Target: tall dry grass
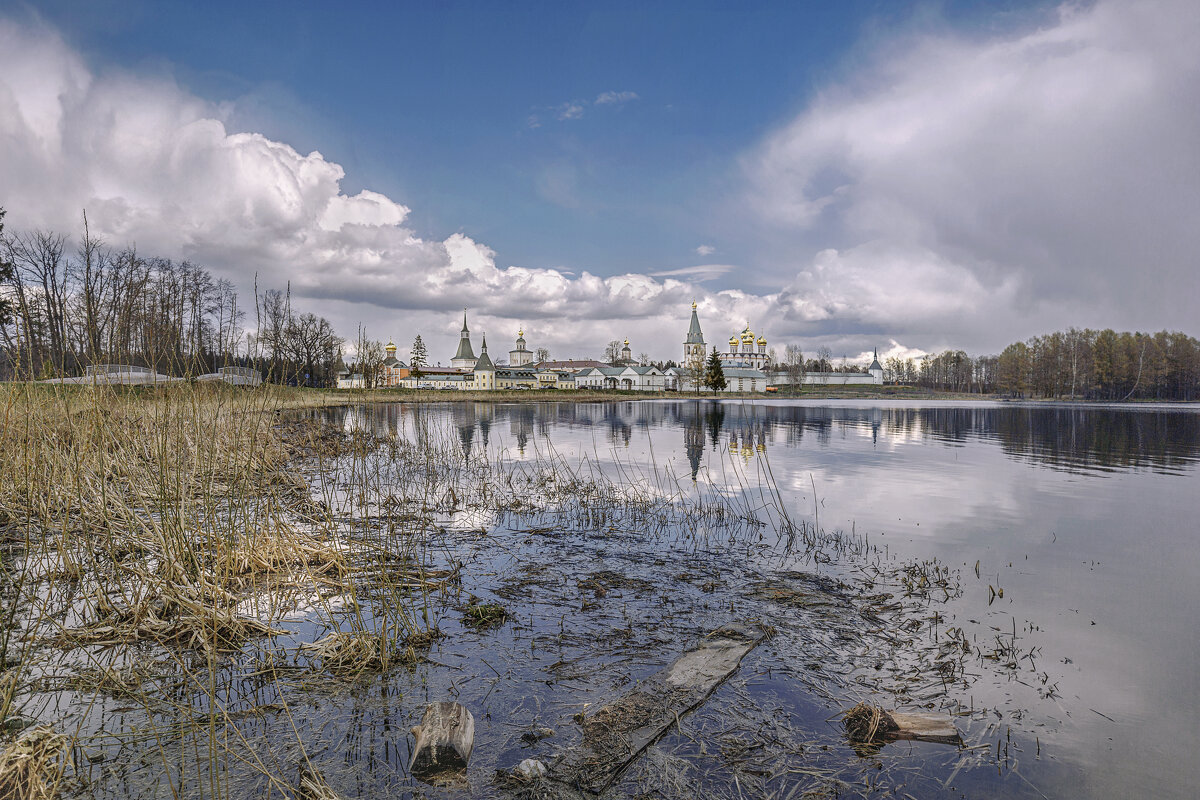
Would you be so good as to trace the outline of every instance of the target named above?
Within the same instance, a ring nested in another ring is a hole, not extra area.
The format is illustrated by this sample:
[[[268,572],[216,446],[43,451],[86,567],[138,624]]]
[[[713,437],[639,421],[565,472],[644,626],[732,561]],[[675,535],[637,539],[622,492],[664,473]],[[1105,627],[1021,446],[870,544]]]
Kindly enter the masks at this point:
[[[220,760],[231,752],[217,737],[226,679],[221,660],[250,641],[276,634],[275,617],[298,593],[351,592],[349,555],[328,512],[312,502],[306,482],[290,468],[296,455],[321,443],[303,435],[286,436],[278,414],[286,407],[312,404],[313,396],[266,386],[253,391],[213,385],[181,385],[151,390],[12,384],[0,386],[0,777],[6,798],[52,797],[63,775],[62,751],[75,748],[86,730],[87,692],[135,697],[149,709],[171,702],[137,671],[131,648],[157,647],[181,667],[183,681],[199,694],[180,714],[191,714],[193,704],[209,708],[206,776],[198,780],[201,796],[222,796]],[[46,675],[65,662],[74,674],[67,712],[45,698]],[[76,728],[17,738],[19,729],[36,721]],[[163,754],[164,768],[178,757]]]

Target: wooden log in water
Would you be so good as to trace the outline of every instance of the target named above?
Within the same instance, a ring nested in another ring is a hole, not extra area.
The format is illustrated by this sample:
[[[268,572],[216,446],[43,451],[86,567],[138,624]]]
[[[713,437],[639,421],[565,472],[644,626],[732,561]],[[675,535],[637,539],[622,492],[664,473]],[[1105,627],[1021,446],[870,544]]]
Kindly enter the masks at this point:
[[[759,629],[732,624],[715,631],[664,669],[641,682],[626,695],[582,719],[583,740],[578,747],[565,753],[549,770],[549,783],[558,785],[560,797],[577,797],[580,790],[597,795],[610,786],[626,767],[685,714],[707,699],[717,687],[736,670],[742,658],[765,637]]]
[[[908,713],[892,711],[888,713],[897,726],[897,730],[889,731],[886,736],[892,739],[904,739],[951,744],[961,744],[960,735],[950,716],[942,714],[918,713]]]
[[[420,724],[411,729],[415,739],[409,766],[410,772],[419,775],[427,775],[450,770],[462,770],[467,767],[473,747],[474,731],[474,719],[469,710],[455,702],[428,703]]]
[[[960,744],[961,740],[952,718],[944,714],[919,713],[888,711],[874,704],[860,703],[843,714],[843,722],[848,738],[853,745],[879,747],[888,742],[902,739],[952,744]]]

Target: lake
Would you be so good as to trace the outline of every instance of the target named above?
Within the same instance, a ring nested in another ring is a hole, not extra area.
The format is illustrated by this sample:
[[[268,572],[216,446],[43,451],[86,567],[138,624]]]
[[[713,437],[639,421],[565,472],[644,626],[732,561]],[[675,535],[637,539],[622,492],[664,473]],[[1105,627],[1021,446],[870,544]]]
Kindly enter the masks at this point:
[[[835,758],[826,750],[839,734],[833,715],[856,700],[872,698],[872,653],[813,653],[809,638],[821,624],[784,608],[770,610],[781,634],[745,660],[738,677],[693,716],[632,771],[630,787],[678,776],[721,793],[733,785],[710,755],[725,713],[766,729],[783,724],[768,740],[790,752],[765,759],[821,773],[835,784],[896,794],[1077,797],[1192,796],[1197,782],[1200,639],[1200,555],[1197,550],[1200,441],[1200,408],[1153,405],[1128,407],[960,402],[811,403],[698,400],[608,403],[393,405],[324,411],[325,418],[346,427],[411,437],[430,427],[452,431],[459,447],[514,463],[553,457],[574,470],[596,471],[651,488],[674,483],[681,496],[737,496],[746,504],[780,503],[790,517],[863,543],[828,555],[786,550],[774,535],[776,517],[755,536],[731,534],[725,546],[630,535],[597,545],[584,537],[544,538],[519,533],[532,524],[503,517],[470,520],[483,531],[506,530],[505,558],[475,555],[490,575],[475,590],[499,595],[528,629],[482,640],[499,681],[474,710],[514,725],[548,720],[565,729],[573,704],[611,700],[620,684],[653,670],[630,650],[597,655],[578,644],[569,681],[555,665],[552,677],[579,690],[547,689],[545,669],[571,656],[537,654],[544,633],[655,629],[666,657],[683,648],[676,635],[732,617],[758,616],[765,604],[738,590],[737,581],[795,570],[845,577],[872,559],[882,564],[924,560],[953,570],[958,589],[939,601],[935,615],[982,653],[993,640],[1007,641],[1017,666],[982,657],[935,699],[908,705],[957,709],[968,750],[898,743],[856,760],[844,747]],[[514,594],[512,575],[547,561],[576,575],[609,571],[627,580],[625,610],[606,623],[580,622],[574,585],[569,600],[532,578]],[[509,742],[507,752],[489,756],[486,720],[478,758],[497,767],[531,754]],[[745,770],[767,795],[787,796],[788,774],[764,776]],[[723,589],[703,595],[676,575],[705,570]],[[475,658],[448,644],[433,660],[461,668]],[[890,708],[897,698],[885,694],[875,700]],[[806,671],[802,663],[817,659],[823,668]]]

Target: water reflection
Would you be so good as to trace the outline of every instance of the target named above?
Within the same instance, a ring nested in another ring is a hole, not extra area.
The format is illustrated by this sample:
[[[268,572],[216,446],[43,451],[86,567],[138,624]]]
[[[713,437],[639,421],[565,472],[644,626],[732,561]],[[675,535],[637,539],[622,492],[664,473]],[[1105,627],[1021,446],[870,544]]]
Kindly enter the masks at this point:
[[[1134,469],[1170,473],[1186,470],[1200,458],[1200,414],[1175,408],[1128,409],[1011,405],[863,407],[757,404],[702,400],[683,402],[555,403],[525,404],[457,403],[438,406],[395,404],[327,409],[325,415],[348,430],[365,429],[379,435],[419,433],[433,416],[451,415],[464,453],[493,445],[496,431],[504,432],[504,443],[522,456],[536,439],[583,430],[594,441],[629,449],[639,431],[679,430],[692,477],[698,476],[705,451],[725,451],[747,462],[764,454],[772,445],[827,447],[835,437],[865,436],[878,448],[918,442],[960,446],[971,440],[994,440],[1010,458],[1068,472],[1103,472]]]
[[[1032,404],[830,404],[746,403],[706,400],[656,402],[404,405],[333,409],[323,412],[339,424],[384,435],[435,436],[448,429],[453,444],[476,454],[486,447],[531,461],[550,451],[571,456],[635,482],[667,465],[685,493],[759,496],[765,484],[795,517],[864,536],[885,559],[931,558],[956,570],[964,592],[929,619],[960,628],[978,650],[1009,630],[1031,657],[998,681],[976,680],[960,699],[972,707],[994,709],[995,732],[1022,729],[1038,737],[1021,765],[1033,796],[1176,796],[1200,782],[1200,765],[1190,758],[1200,743],[1196,727],[1200,651],[1193,609],[1200,607],[1200,558],[1195,547],[1194,497],[1200,489],[1200,408],[1156,407],[1113,408]],[[647,580],[660,578],[663,562],[648,558],[642,526],[621,545],[613,544],[605,527],[605,558],[646,568]],[[531,561],[557,546],[556,562],[566,563],[578,541],[539,536],[527,539]],[[981,797],[1023,793],[1021,786],[996,787],[949,764],[940,775],[978,782]],[[707,553],[688,570],[724,580],[733,568]],[[640,607],[641,630],[652,626]],[[806,702],[801,692],[787,702]]]

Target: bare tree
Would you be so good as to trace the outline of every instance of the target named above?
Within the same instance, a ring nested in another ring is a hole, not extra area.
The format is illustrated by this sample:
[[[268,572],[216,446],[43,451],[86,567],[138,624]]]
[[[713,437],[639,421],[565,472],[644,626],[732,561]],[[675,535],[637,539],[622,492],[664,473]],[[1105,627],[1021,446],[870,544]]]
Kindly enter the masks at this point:
[[[817,351],[818,371],[824,372],[828,372],[832,371],[832,352],[828,346],[821,345]]]
[[[794,386],[799,386],[803,384],[805,371],[805,361],[802,349],[798,344],[788,344],[785,348],[785,366],[788,376],[789,382]]]

